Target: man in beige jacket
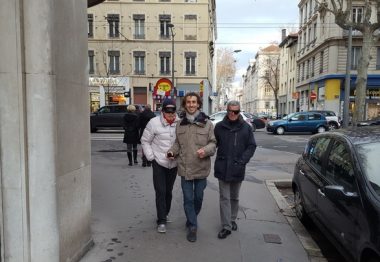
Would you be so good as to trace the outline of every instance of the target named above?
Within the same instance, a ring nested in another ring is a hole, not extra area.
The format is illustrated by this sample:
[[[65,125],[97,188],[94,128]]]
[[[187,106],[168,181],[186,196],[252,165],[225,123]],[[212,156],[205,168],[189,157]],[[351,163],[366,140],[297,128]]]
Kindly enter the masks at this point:
[[[178,166],[178,175],[181,176],[181,185],[183,192],[185,214],[187,219],[186,223],[187,229],[187,240],[191,242],[195,242],[197,237],[197,216],[200,212],[202,206],[204,190],[207,184],[207,178],[210,172],[211,166],[211,161],[210,157],[216,152],[216,140],[214,134],[213,124],[204,113],[199,111],[202,105],[201,97],[196,93],[192,92],[185,95],[182,105],[185,110],[183,118],[176,128],[176,139],[174,144],[168,152],[168,158],[176,158]]]

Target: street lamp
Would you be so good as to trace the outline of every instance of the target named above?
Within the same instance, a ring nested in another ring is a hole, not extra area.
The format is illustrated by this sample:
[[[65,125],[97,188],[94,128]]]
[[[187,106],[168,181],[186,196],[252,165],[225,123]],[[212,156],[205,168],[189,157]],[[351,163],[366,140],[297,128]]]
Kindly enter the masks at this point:
[[[174,87],[174,37],[175,35],[173,31],[174,25],[171,23],[170,23],[166,25],[168,26],[166,27],[170,28],[171,33],[172,45],[172,69],[171,67],[172,71],[172,88],[170,93],[172,98],[174,97],[174,90],[175,92]]]

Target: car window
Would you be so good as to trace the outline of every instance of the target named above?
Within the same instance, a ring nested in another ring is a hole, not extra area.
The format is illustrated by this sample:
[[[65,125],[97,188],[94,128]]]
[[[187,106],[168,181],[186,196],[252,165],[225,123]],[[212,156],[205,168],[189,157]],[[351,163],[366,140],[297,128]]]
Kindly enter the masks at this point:
[[[125,106],[115,106],[115,113],[125,113],[128,111],[126,109],[128,108]]]
[[[304,114],[296,114],[292,116],[291,119],[295,121],[302,121],[307,120],[307,116]]]
[[[111,112],[110,107],[106,106],[101,108],[100,108],[98,112],[101,113],[110,113]]]
[[[336,116],[334,112],[330,111],[327,111],[325,115],[330,116]]]
[[[354,172],[349,152],[346,148],[344,144],[338,141],[335,141],[332,147],[327,160],[326,173],[326,178],[330,181],[335,185],[343,186],[346,192],[351,192],[356,191],[354,185],[355,181],[354,176]]]
[[[330,138],[322,137],[317,139],[313,140],[309,148],[308,157],[310,164],[314,167],[319,171],[321,171],[322,167],[323,157],[326,151],[330,141]]]
[[[218,121],[223,119],[225,115],[225,113],[219,113],[215,114],[212,118],[214,118],[215,120],[219,120]]]
[[[378,142],[376,143],[372,143],[360,145],[356,146],[361,165],[366,176],[369,181],[371,186],[379,197],[380,195],[380,172],[379,174],[380,166],[379,156],[380,154],[380,143]]]
[[[309,116],[309,120],[321,120],[321,115],[319,114],[310,114]]]

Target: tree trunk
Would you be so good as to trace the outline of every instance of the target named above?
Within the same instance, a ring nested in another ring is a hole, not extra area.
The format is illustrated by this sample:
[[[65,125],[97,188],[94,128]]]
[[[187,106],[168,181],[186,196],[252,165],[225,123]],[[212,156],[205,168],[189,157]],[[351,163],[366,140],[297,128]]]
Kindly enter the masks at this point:
[[[358,69],[356,85],[355,102],[355,108],[353,118],[353,125],[355,126],[358,121],[365,120],[366,116],[366,97],[367,83],[368,69],[370,58],[370,53],[372,41],[372,32],[368,29],[363,30],[363,36],[362,55],[359,61],[358,65]]]

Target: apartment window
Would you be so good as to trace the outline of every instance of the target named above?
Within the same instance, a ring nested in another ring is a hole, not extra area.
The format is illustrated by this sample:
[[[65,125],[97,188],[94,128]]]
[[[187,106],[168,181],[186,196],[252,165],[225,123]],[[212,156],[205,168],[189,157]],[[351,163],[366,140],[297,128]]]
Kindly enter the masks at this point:
[[[195,3],[198,1],[196,0],[186,0],[183,2],[188,3]]]
[[[324,51],[321,51],[320,56],[320,68],[319,73],[323,73],[324,67]]]
[[[380,70],[380,49],[378,46],[377,51],[377,55],[376,66],[376,70]]]
[[[145,73],[145,52],[143,51],[135,51],[133,52],[134,60],[134,73],[140,75],[144,75]]]
[[[323,16],[322,19],[321,23],[322,27],[321,26],[322,30],[321,35],[324,35],[325,31],[325,16]]]
[[[185,52],[185,61],[186,67],[185,74],[188,75],[195,75],[196,73],[196,56],[196,52]]]
[[[184,34],[185,40],[197,40],[197,15],[185,15],[184,20]]]
[[[110,50],[109,52],[108,50],[109,64],[109,73],[112,74],[119,74],[120,72],[120,51],[116,51]]]
[[[107,19],[109,26],[109,37],[119,37],[119,28],[120,18],[119,14],[109,14],[107,15]]]
[[[135,30],[134,37],[136,39],[145,39],[145,15],[143,14],[134,14],[133,17]]]
[[[170,2],[172,0],[159,0],[159,2]]]
[[[159,52],[160,66],[160,74],[163,75],[169,75],[171,73],[170,69],[171,53],[169,52]]]
[[[302,63],[302,71],[301,80],[302,82],[305,78],[304,79],[305,71],[305,63]]]
[[[307,60],[306,69],[306,79],[310,78],[309,77],[309,72],[310,64],[310,60]]]
[[[360,47],[352,47],[351,58],[351,70],[357,70],[358,64],[361,56],[362,50],[362,48]]]
[[[307,43],[306,44],[307,39],[307,35],[305,30],[303,37],[303,42],[304,40],[303,45],[305,47]]]
[[[312,31],[311,33],[312,29],[313,28],[309,27],[308,32],[308,44],[310,44],[312,35]]]
[[[88,37],[93,37],[93,14],[88,14]]]
[[[94,52],[93,50],[89,50],[88,53],[88,60],[89,74],[94,74],[95,70],[94,69]]]
[[[304,22],[306,23],[308,18],[308,13],[307,12],[308,8],[308,4],[306,2],[305,9],[305,18]]]
[[[313,40],[317,39],[316,38],[317,28],[317,23],[314,23],[313,28],[314,26],[313,35]]]
[[[361,23],[363,18],[363,7],[353,7],[352,12],[352,21],[355,23]]]
[[[169,15],[159,15],[160,29],[160,37],[166,39],[168,39],[170,36],[170,29],[168,25],[171,21],[171,16]]]
[[[301,73],[300,69],[301,71],[301,67],[302,66],[298,65],[298,69],[297,72],[298,70],[297,78],[297,82],[300,82],[300,77]]]
[[[312,57],[311,68],[310,67],[311,71],[311,77],[314,77],[314,73],[315,61],[315,57]]]

